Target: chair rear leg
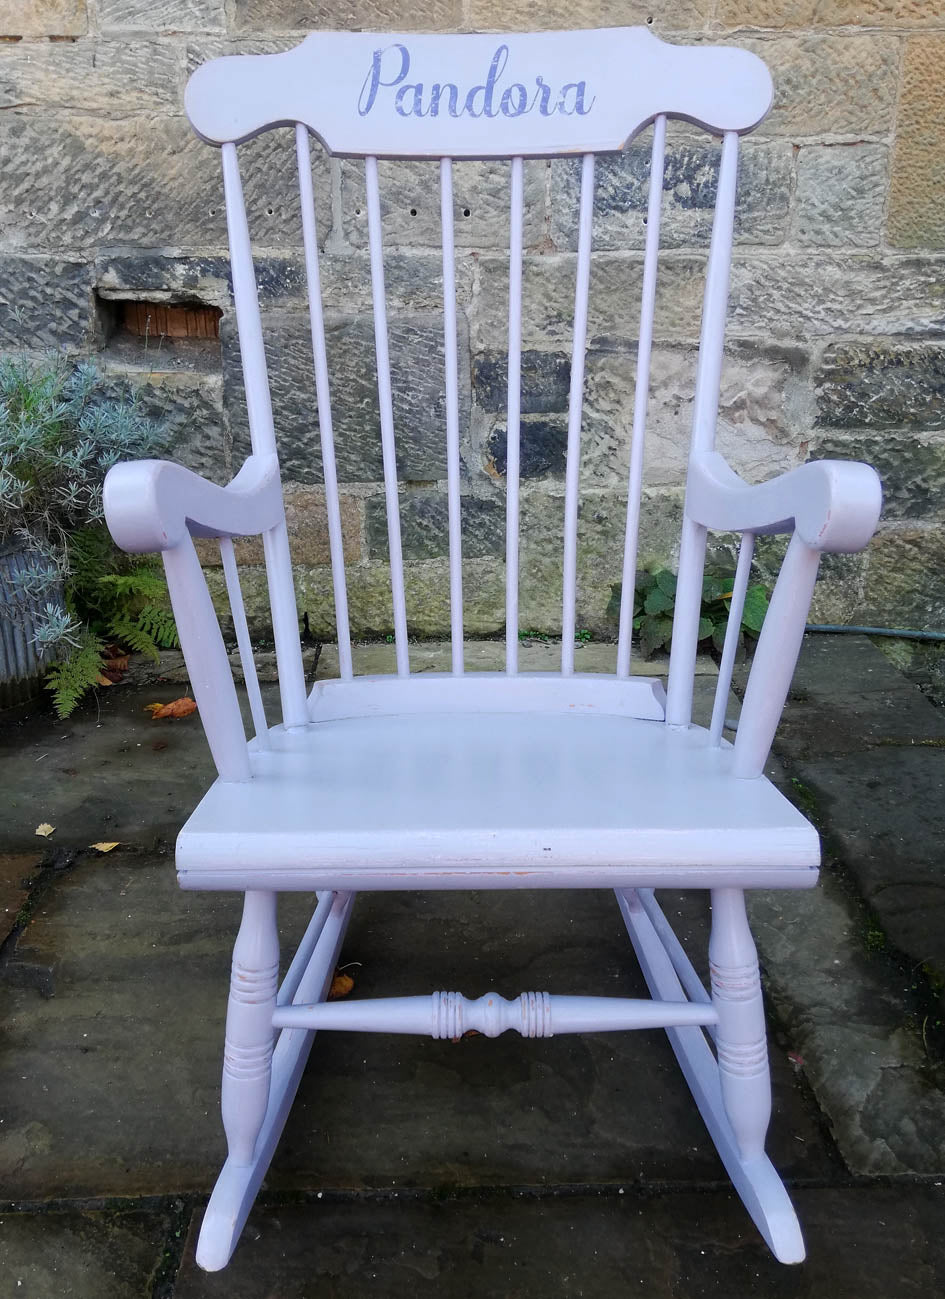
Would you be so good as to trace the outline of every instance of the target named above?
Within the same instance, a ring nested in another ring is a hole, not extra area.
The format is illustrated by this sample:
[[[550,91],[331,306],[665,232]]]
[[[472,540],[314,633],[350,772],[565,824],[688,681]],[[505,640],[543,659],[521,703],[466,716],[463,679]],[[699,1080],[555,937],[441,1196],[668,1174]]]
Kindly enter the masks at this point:
[[[716,1045],[722,1101],[743,1160],[762,1158],[771,1109],[771,1091],[765,1020],[757,954],[747,919],[743,889],[722,888],[711,891],[712,917],[709,950],[712,1001],[718,1015]]]
[[[234,947],[226,1025],[221,1104],[229,1157],[238,1166],[250,1164],[269,1101],[274,1033],[272,1017],[276,1004],[279,969],[279,953],[275,891],[246,891],[241,925]]]

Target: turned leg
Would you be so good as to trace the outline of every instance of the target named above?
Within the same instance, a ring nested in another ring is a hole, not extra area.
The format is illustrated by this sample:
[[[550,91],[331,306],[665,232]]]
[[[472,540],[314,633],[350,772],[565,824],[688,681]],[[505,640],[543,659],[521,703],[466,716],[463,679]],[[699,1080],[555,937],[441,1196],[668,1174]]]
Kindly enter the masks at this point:
[[[274,1035],[272,1016],[276,1003],[279,967],[279,951],[276,918],[276,895],[273,891],[246,891],[242,921],[234,948],[226,1025],[221,1107],[230,1160],[239,1165],[250,1164],[268,1105]]]
[[[712,1000],[718,1015],[717,1053],[723,1104],[742,1158],[748,1160],[762,1156],[771,1109],[771,1094],[764,1012],[756,951],[747,920],[743,890],[732,888],[712,889],[712,918],[709,950]]]

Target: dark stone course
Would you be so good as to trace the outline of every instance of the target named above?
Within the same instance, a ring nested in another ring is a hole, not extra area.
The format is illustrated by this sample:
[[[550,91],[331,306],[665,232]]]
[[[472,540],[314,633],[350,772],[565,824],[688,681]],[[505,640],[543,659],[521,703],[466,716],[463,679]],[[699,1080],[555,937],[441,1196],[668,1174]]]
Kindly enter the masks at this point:
[[[566,353],[524,350],[521,361],[521,411],[522,415],[566,412],[568,408],[571,374],[570,358]],[[473,358],[473,394],[478,405],[488,412],[504,412],[507,408],[508,378],[508,359],[506,353],[484,353]]]
[[[81,262],[42,257],[0,255],[0,347],[27,350],[61,350],[78,351],[87,348],[92,340],[93,326],[91,267]]]
[[[393,318],[388,328],[398,473],[401,478],[429,481],[446,478],[444,362],[442,322],[427,316]],[[379,482],[383,477],[373,321],[368,317],[327,317],[326,338],[331,384],[333,425],[339,479],[343,482]],[[308,312],[264,312],[263,321],[276,430],[284,480],[313,484],[323,479],[312,366],[312,348]],[[249,438],[238,343],[233,323],[227,320],[222,326],[225,407],[233,440],[234,463],[249,451]],[[460,428],[468,424],[469,388],[460,378]],[[460,325],[460,354],[468,348]],[[460,375],[469,370],[461,364]]]
[[[446,557],[449,553],[448,522],[448,504],[446,495],[438,492],[409,492],[400,497],[400,518],[403,555],[406,560],[425,560]],[[503,555],[505,543],[505,513],[502,506],[490,500],[463,495],[461,503],[462,546],[464,559],[478,559]],[[389,554],[386,507],[384,497],[374,497],[365,502],[366,532],[370,556],[374,558],[386,558]]]
[[[888,519],[931,519],[940,517],[945,509],[945,440],[920,439],[901,435],[896,437],[860,435],[834,437],[829,435],[819,438],[810,455],[810,459],[853,459],[871,464],[879,472],[883,490],[883,518]]]
[[[909,427],[923,430],[945,427],[945,347],[930,345],[902,346],[878,342],[837,344],[827,348],[819,373],[815,376],[818,426],[856,429]]]
[[[171,256],[155,251],[143,251],[101,256],[95,266],[96,286],[106,297],[146,298],[152,294],[169,295],[174,302],[202,305],[216,305],[228,310],[232,308],[232,283],[228,256],[220,255]],[[261,256],[255,260],[255,272],[260,301],[262,305],[301,300],[305,293],[305,268],[297,257]]]
[[[522,478],[538,478],[550,474],[564,474],[566,470],[567,450],[567,427],[565,421],[535,420],[524,420],[520,426],[520,474]],[[488,438],[487,449],[489,467],[498,475],[504,477],[507,471],[508,435],[506,425],[496,425]]]

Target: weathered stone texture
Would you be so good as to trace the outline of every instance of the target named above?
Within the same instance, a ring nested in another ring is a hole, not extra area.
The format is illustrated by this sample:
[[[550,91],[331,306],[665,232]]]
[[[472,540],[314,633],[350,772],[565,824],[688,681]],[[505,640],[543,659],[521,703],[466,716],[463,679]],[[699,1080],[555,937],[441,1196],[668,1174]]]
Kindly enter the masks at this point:
[[[788,351],[734,348],[728,353],[724,364],[718,430],[718,447],[739,474],[754,482],[795,466],[801,458],[796,430],[798,407],[804,400],[804,358]],[[586,486],[625,482],[628,470],[636,375],[636,353],[624,350],[616,352],[593,351],[588,355],[586,398],[587,426],[582,446],[582,479]],[[693,349],[657,348],[652,357],[643,480],[647,486],[681,488],[685,481],[690,439],[696,356]]]
[[[106,242],[139,244],[151,247],[227,245],[218,152],[199,141],[184,118],[129,118],[116,121],[83,115],[39,122],[30,116],[9,114],[0,119],[0,148],[4,156],[4,184],[0,193],[0,237],[8,244],[38,249],[93,248]],[[272,139],[251,141],[240,150],[243,180],[253,236],[261,243],[297,242],[300,218],[297,188],[285,160],[291,153],[291,132],[276,131],[287,152],[281,156],[271,147]],[[323,227],[327,226],[329,207],[326,159],[318,152],[313,159]],[[40,165],[40,159],[53,159],[53,165]]]
[[[911,38],[906,44],[889,201],[888,239],[898,247],[945,247],[945,65],[945,34]]]
[[[393,162],[381,160],[378,167],[384,246],[442,247],[438,165],[428,162]],[[455,246],[484,249],[508,248],[509,204],[509,163],[458,161],[453,164],[453,225]],[[344,237],[355,247],[367,247],[368,225],[363,162],[342,163],[342,196]],[[523,240],[526,247],[538,244],[544,236],[544,200],[546,164],[537,160],[525,163]]]
[[[399,474],[406,479],[433,481],[446,478],[444,359],[441,318],[397,317],[390,322],[389,335],[395,431]],[[326,321],[326,341],[331,383],[333,426],[339,480],[343,482],[375,482],[383,480],[373,323],[369,316],[330,318]],[[275,420],[284,479],[301,483],[319,482],[322,474],[312,363],[311,339],[307,312],[270,312],[263,316]],[[237,338],[229,323],[224,321],[223,338],[225,399],[234,440],[234,455],[244,455],[249,444]],[[468,367],[461,368],[460,428],[468,422]],[[461,352],[469,348],[460,340]]]
[[[437,559],[449,556],[448,515],[447,497],[444,493],[424,491],[403,493],[400,498],[399,508],[403,557],[407,561]],[[505,547],[505,516],[504,503],[465,495],[461,501],[462,552],[465,559],[481,559],[503,555]],[[387,558],[389,554],[386,505],[383,497],[371,497],[365,503],[365,525],[368,548],[371,559]]]
[[[883,489],[883,519],[900,519],[925,520],[941,519],[945,513],[945,492],[941,489],[945,479],[945,439],[940,435],[925,436],[840,434],[830,432],[818,436],[811,447],[811,459],[846,459],[863,461],[872,465],[879,472]]]
[[[129,31],[180,32],[225,30],[226,25],[225,0],[98,0],[99,24],[104,31]]]
[[[888,625],[893,622],[901,626],[940,630],[945,602],[945,529],[938,525],[881,532],[871,544],[863,604],[859,616],[865,624]]]
[[[525,31],[651,24],[657,33],[701,30],[710,10],[709,0],[658,0],[654,3],[643,3],[639,0],[547,0],[542,3],[532,0],[468,0],[465,16],[466,29],[477,31]]]
[[[566,420],[562,417],[556,420],[526,418],[520,423],[519,450],[520,463],[519,472],[522,479],[542,478],[551,475],[562,475],[566,472],[568,434]],[[484,468],[491,477],[503,477],[507,474],[508,451],[508,431],[505,424],[496,424],[488,435],[485,448]]]
[[[888,171],[888,149],[879,145],[838,146],[811,146],[800,149],[797,166],[796,225],[797,241],[802,244],[845,248],[875,246],[880,239]]]
[[[941,13],[937,5],[926,0],[721,0],[717,20],[726,27],[753,27],[785,30],[844,26],[869,27],[882,26],[909,27],[941,24]]]
[[[181,57],[177,47],[154,42],[126,41],[62,42],[0,45],[0,108],[54,109],[121,114],[158,111],[179,112],[181,99]]]
[[[667,152],[663,180],[664,199],[660,230],[662,248],[708,244],[716,199],[720,152],[718,143],[705,136],[673,145]],[[647,132],[641,144],[632,146],[626,153],[602,156],[595,167],[594,249],[641,248],[645,243],[650,170],[650,140]],[[766,244],[779,243],[785,235],[788,220],[792,161],[790,145],[780,143],[760,144],[751,141],[741,150],[736,221],[737,242]],[[576,250],[581,166],[572,160],[555,160],[552,165],[552,237],[559,247]]]
[[[171,1226],[168,1216],[144,1212],[126,1213],[62,1212],[50,1214],[5,1214],[0,1245],[0,1267],[10,1294],[53,1296],[68,1293],[76,1299],[128,1299],[145,1296],[151,1288]],[[18,1130],[15,1139],[22,1160],[29,1158],[29,1139],[50,1141],[49,1130],[37,1121]]]
[[[574,301],[575,257],[569,253],[526,257],[523,269],[523,347],[539,349],[570,347]],[[637,339],[642,282],[642,257],[603,253],[592,261],[588,314],[588,335],[592,342],[614,339]],[[704,261],[701,257],[668,256],[662,265],[658,282],[654,331],[657,338],[698,340],[704,281]],[[479,261],[479,290],[470,324],[474,348],[482,351],[506,347],[508,324],[508,259],[484,256]]]
[[[286,521],[293,564],[308,566],[330,565],[331,556],[325,496],[323,488],[288,485],[284,490]],[[361,507],[357,498],[342,494],[340,500],[343,552],[346,565],[357,564],[361,558]],[[261,537],[237,539],[234,548],[239,565],[262,566],[265,560]],[[196,544],[204,567],[219,567],[221,563],[219,547],[214,541],[200,541]]]
[[[522,353],[520,372],[520,410],[523,415],[563,412],[568,409],[571,375],[570,354],[562,352],[546,352],[527,350]],[[507,352],[488,352],[473,358],[473,390],[477,404],[481,409],[491,412],[502,412],[506,410],[508,383],[508,369]]]
[[[816,377],[817,425],[853,429],[908,427],[921,430],[945,427],[945,346],[903,346],[883,343],[865,344],[836,344],[827,349]]]
[[[78,36],[84,34],[88,28],[86,0],[0,0],[0,36],[22,36],[31,37],[54,36]]]
[[[357,5],[351,0],[235,0],[233,7],[233,22],[236,30],[291,30],[305,33],[315,29],[332,30],[396,31],[415,30],[456,30],[460,21],[460,8],[458,0],[419,0],[408,7],[396,0],[362,0]]]
[[[90,345],[93,325],[91,269],[83,263],[43,257],[0,256],[0,347],[36,350],[80,350]]]
[[[807,253],[783,260],[742,257],[733,262],[728,325],[733,333],[790,338],[806,338],[834,333],[872,335],[940,335],[945,332],[945,280],[941,263],[933,259]]]
[[[759,129],[762,135],[818,137],[838,134],[859,136],[890,133],[894,125],[898,84],[899,43],[883,35],[863,35],[784,37],[765,41],[726,36],[726,42],[752,49],[769,65],[775,84],[774,107]]]

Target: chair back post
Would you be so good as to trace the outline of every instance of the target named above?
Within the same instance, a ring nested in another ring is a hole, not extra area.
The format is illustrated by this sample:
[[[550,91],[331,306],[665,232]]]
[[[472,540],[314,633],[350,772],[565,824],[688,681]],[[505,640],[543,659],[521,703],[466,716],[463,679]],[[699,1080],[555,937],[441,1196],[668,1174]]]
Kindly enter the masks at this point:
[[[738,134],[728,130],[723,137],[717,196],[706,276],[689,458],[713,449],[719,404],[734,225],[738,151]],[[691,721],[693,685],[698,639],[707,530],[690,518],[684,506],[667,696],[667,725],[688,726]]]
[[[252,447],[255,454],[273,454],[277,451],[256,281],[236,146],[235,142],[222,144],[222,162],[233,290]],[[263,534],[263,541],[284,726],[291,728],[307,724],[308,715],[297,613],[287,532],[284,520]]]

